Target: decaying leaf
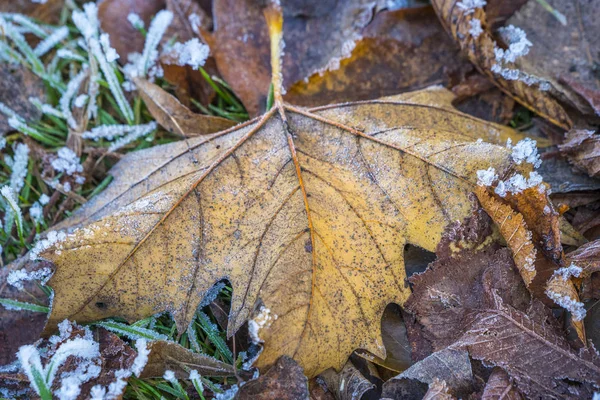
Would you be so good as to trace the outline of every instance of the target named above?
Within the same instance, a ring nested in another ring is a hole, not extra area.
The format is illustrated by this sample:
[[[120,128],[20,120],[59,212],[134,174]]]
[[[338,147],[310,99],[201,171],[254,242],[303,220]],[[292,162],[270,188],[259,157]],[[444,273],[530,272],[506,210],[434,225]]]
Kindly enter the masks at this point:
[[[463,333],[465,316],[472,310],[480,307],[484,299],[485,290],[490,287],[497,289],[508,301],[525,310],[529,301],[529,296],[518,274],[513,270],[511,255],[506,249],[494,250],[494,248],[489,248],[483,251],[464,251],[455,257],[438,259],[425,273],[412,277],[411,281],[414,285],[413,293],[405,305],[406,309],[415,314],[419,323],[424,327],[423,335],[432,342],[435,350],[441,350],[453,344]]]
[[[486,15],[483,9],[479,6],[480,2],[475,2],[463,4],[458,0],[434,0],[432,3],[440,19],[448,32],[458,43],[471,62],[485,75],[501,89],[513,97],[521,104],[561,127],[569,129],[572,123],[562,106],[546,91],[540,89],[537,83],[529,85],[521,79],[507,80],[499,74],[492,72],[494,67],[507,68],[496,59],[495,49],[500,49],[488,30]],[[509,63],[511,69],[516,70],[513,64]],[[464,7],[459,7],[459,3]]]
[[[173,13],[173,20],[166,33],[164,38],[176,38],[179,42],[184,43],[192,39],[201,39],[201,32],[211,30],[213,23],[210,17],[201,6],[198,0],[166,0],[166,8]],[[179,100],[186,106],[190,106],[190,97],[196,98],[203,104],[209,104],[215,94],[214,90],[207,82],[200,71],[189,66],[180,66],[175,62],[169,61],[169,54],[162,54],[161,59],[163,66],[165,80],[172,84]],[[209,75],[214,76],[218,75],[214,58],[209,56],[202,67]]]
[[[20,13],[31,17],[46,23],[57,23],[59,19],[62,8],[63,9],[65,2],[64,0],[49,0],[36,2],[29,0],[4,0],[0,2],[0,12],[5,13]]]
[[[512,383],[507,373],[501,368],[495,367],[487,382],[482,396],[482,400],[522,400],[522,397],[520,393]]]
[[[302,369],[297,363],[287,356],[282,356],[266,373],[255,380],[249,381],[240,388],[236,396],[238,400],[251,399],[265,400],[276,399],[305,399],[309,397],[308,386],[308,381],[304,374]]]
[[[559,145],[559,149],[568,157],[569,161],[579,169],[586,172],[593,177],[598,177],[600,173],[600,143],[599,136],[590,130],[576,129],[572,129],[567,134],[564,143]]]
[[[479,186],[474,190],[482,206],[496,224],[512,252],[515,263],[526,285],[529,286],[532,282],[536,274],[535,265],[536,255],[537,251],[532,241],[532,234],[527,228],[522,215],[512,210],[510,206],[505,204],[491,196],[483,186]]]
[[[395,305],[389,305],[385,310],[381,322],[382,327],[381,330],[383,343],[386,349],[386,359],[381,359],[359,350],[356,351],[357,354],[374,363],[383,366],[388,369],[398,372],[403,371],[412,365],[411,352],[411,347],[407,335],[407,330],[403,320],[400,308]]]
[[[174,97],[158,86],[142,78],[133,78],[136,86],[149,111],[159,124],[169,131],[185,137],[189,137],[217,132],[234,126],[235,122],[220,117],[198,114],[194,113],[182,104]]]
[[[367,393],[375,388],[375,385],[367,379],[353,363],[352,360],[348,360],[341,371],[337,372],[332,369],[329,369],[320,374],[317,379],[322,379],[330,392],[334,393],[336,399],[345,400],[359,400]]]
[[[414,94],[411,102],[389,99],[304,110],[284,103],[281,94],[281,14],[267,13],[273,46],[274,107],[261,117],[232,129],[128,155],[116,167],[115,179],[102,195],[87,203],[76,215],[61,226],[75,228],[41,241],[33,252],[54,261],[58,269],[48,284],[56,291],[48,331],[65,318],[85,322],[117,315],[132,321],[166,310],[171,313],[181,334],[188,325],[204,293],[217,281],[228,278],[234,288],[227,335],[232,336],[249,318],[256,340],[265,344],[256,366],[264,369],[286,354],[298,361],[309,378],[330,367],[340,369],[354,349],[360,348],[385,359],[379,322],[386,305],[392,302],[402,305],[410,294],[403,263],[404,244],[412,244],[433,252],[448,222],[464,219],[470,212],[469,193],[474,189],[476,171],[492,166],[500,173],[528,168],[515,165],[508,149],[478,140],[483,135],[502,142],[515,134],[509,129],[481,121],[440,105],[425,92]]]
[[[45,88],[43,80],[35,75],[29,70],[20,66],[3,62],[0,65],[0,102],[28,121],[37,121],[41,116],[41,111],[34,104],[29,101],[29,97],[38,98],[43,102],[45,98]],[[8,123],[8,118],[4,113],[0,113],[0,135],[13,130]]]
[[[156,341],[148,343],[150,354],[147,363],[140,376],[141,378],[162,377],[166,370],[172,370],[178,378],[183,379],[189,378],[189,369],[196,369],[200,375],[211,376],[233,376],[236,372],[232,365],[220,361],[212,357],[202,354],[194,353],[174,342],[166,341]],[[238,371],[238,375],[248,378],[250,374],[246,371]]]
[[[413,381],[417,381],[424,384],[431,385],[438,380],[444,381],[449,392],[455,395],[464,395],[472,392],[473,378],[470,360],[467,352],[458,350],[444,349],[433,354],[421,361],[415,364],[410,368],[399,375],[384,383],[382,397],[395,399],[406,398],[418,398],[419,390],[423,390],[422,397],[425,392],[422,385],[416,385]]]
[[[165,8],[166,5],[165,0],[102,0],[98,2],[98,14],[99,20],[102,30],[110,35],[111,39],[111,44],[120,56],[120,61],[126,63],[128,54],[136,52],[142,53],[144,47],[145,37],[126,19],[130,13],[134,13],[138,15],[147,28],[156,13]]]
[[[590,242],[583,245],[577,249],[567,254],[565,258],[566,260],[566,265],[570,265],[574,264],[582,269],[581,278],[586,277],[591,275],[592,273],[600,271],[600,240],[595,240],[597,241]]]
[[[550,80],[555,88],[584,114],[600,116],[600,81],[598,77],[598,66],[600,62],[600,28],[596,22],[600,17],[600,5],[593,1],[584,2],[574,1],[547,0],[548,4],[564,17],[565,25],[552,13],[548,12],[536,1],[530,1],[506,22],[524,30],[532,43],[530,53],[516,63],[523,71]]]
[[[429,388],[422,400],[452,400],[456,398],[450,394],[446,382],[436,378],[429,384]]]
[[[283,62],[285,73],[284,85],[288,88],[295,83],[309,77],[316,72],[336,69],[342,59],[349,57],[363,29],[371,20],[375,12],[386,4],[383,0],[360,0],[334,1],[311,0],[309,1],[294,1],[283,3],[285,23],[284,25],[285,53]],[[264,110],[271,79],[268,30],[264,23],[263,12],[264,3],[256,0],[226,0],[215,2],[213,9],[216,29],[211,36],[204,35],[213,53],[220,73],[233,89],[251,115],[257,115]]]
[[[421,88],[434,84],[447,84],[452,73],[470,68],[468,61],[459,55],[459,49],[452,41],[438,22],[431,6],[379,12],[374,18],[361,32],[361,36],[349,57],[341,60],[339,68],[315,74],[292,84],[284,98],[294,104],[306,106],[313,106],[343,102],[372,99]]]
[[[172,312],[182,333],[205,290],[226,276],[235,287],[228,334],[235,332],[250,315],[259,298],[274,317],[259,333],[266,343],[258,365],[267,366],[285,353],[294,357],[310,376],[332,366],[340,368],[353,349],[362,348],[384,359],[378,322],[388,302],[404,303],[410,292],[404,284],[403,247],[406,242],[434,251],[448,221],[461,219],[469,213],[468,193],[474,188],[475,171],[493,164],[499,172],[513,166],[507,149],[476,141],[482,133],[494,128],[502,142],[511,131],[435,106],[387,101],[377,101],[305,111],[285,105],[280,115],[275,108],[262,118],[221,133],[204,136],[128,155],[116,166],[114,183],[62,226],[81,226],[45,255],[60,267],[49,283],[56,291],[49,328],[66,317],[83,322],[118,315],[133,321],[165,309]],[[86,260],[94,260],[92,276]]]
[[[16,360],[16,352],[20,346],[31,343],[38,339],[47,318],[47,313],[13,309],[9,306],[0,305],[0,365],[7,365]],[[50,303],[48,298],[34,281],[22,281],[23,290],[19,290],[13,286],[7,283],[7,278],[11,272],[23,269],[27,274],[32,272],[33,263],[23,263],[24,258],[0,269],[0,298],[46,306]],[[50,263],[42,263],[46,265],[36,266],[36,270],[49,267]]]
[[[505,303],[497,293],[491,292],[488,303],[479,310],[473,311],[469,316],[471,328],[451,347],[467,349],[471,357],[502,368],[514,379],[518,389],[529,398],[591,398],[594,386],[600,385],[600,358],[593,347],[586,347],[575,353],[561,333],[549,322],[547,313],[540,303],[534,302],[531,309],[526,313],[518,310]]]

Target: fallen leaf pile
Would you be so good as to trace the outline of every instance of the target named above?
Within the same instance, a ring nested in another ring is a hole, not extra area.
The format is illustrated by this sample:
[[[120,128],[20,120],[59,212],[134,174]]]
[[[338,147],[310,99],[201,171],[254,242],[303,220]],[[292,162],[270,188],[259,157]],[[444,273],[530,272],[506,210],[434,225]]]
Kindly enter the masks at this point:
[[[597,129],[599,112],[597,3],[547,1],[554,14],[544,10],[537,0],[515,2],[439,0],[392,9],[392,2],[364,0],[264,2],[245,0],[200,1],[184,0],[142,1],[102,0],[99,13],[102,29],[121,40],[115,47],[122,59],[144,47],[144,37],[126,22],[127,12],[137,12],[146,24],[164,7],[176,15],[169,31],[183,41],[199,39],[212,49],[203,71],[179,65],[165,52],[160,55],[164,82],[138,76],[130,78],[139,97],[160,128],[177,136],[179,140],[123,155],[110,172],[113,182],[42,236],[30,252],[5,270],[51,268],[52,303],[43,333],[39,314],[2,315],[2,361],[11,362],[18,350],[22,366],[39,364],[45,372],[70,344],[86,341],[100,346],[87,356],[71,354],[56,365],[58,377],[72,376],[81,357],[91,377],[73,398],[84,398],[134,378],[191,379],[190,370],[222,379],[239,399],[593,399],[600,390],[599,322],[600,274],[600,151]],[[209,307],[221,330],[226,330],[221,351],[231,353],[231,365],[165,340],[128,342],[105,329],[80,326],[115,317],[130,324],[167,313],[178,338],[192,334],[199,309]],[[38,110],[25,107],[22,99],[43,91],[35,77],[1,66],[5,101],[32,121],[40,117]],[[218,87],[206,83],[205,76],[228,85],[253,119],[239,123],[218,115],[206,115],[197,104],[212,104]],[[37,378],[26,368],[0,374],[0,384],[22,392]],[[499,123],[507,113],[513,122],[522,114],[538,116],[515,129]],[[230,306],[211,294],[225,281],[232,289]],[[1,295],[25,302],[27,296],[6,287],[2,279]],[[50,351],[40,356],[36,347],[18,347],[37,340]],[[53,393],[67,393],[68,388],[49,378]],[[27,294],[41,299],[38,287],[28,281]],[[242,367],[240,352],[256,355]],[[28,334],[12,343],[20,328]],[[12,129],[0,119],[1,131]],[[570,21],[564,28],[557,14]]]

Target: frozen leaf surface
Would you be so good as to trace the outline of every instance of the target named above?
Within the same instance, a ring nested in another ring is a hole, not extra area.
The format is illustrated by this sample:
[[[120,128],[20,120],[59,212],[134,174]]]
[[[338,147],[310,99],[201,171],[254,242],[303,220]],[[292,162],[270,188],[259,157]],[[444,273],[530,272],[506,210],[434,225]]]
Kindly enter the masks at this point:
[[[234,289],[227,333],[232,336],[247,319],[255,319],[257,340],[264,341],[264,350],[256,365],[262,368],[272,364],[282,355],[292,356],[310,377],[330,367],[341,368],[354,349],[361,348],[380,358],[386,359],[379,322],[386,306],[392,302],[402,305],[410,294],[403,262],[404,244],[412,244],[433,252],[438,244],[445,226],[470,214],[468,195],[475,185],[475,171],[493,165],[498,172],[517,169],[507,148],[476,140],[483,136],[503,143],[514,131],[461,114],[426,91],[412,94],[410,102],[397,99],[345,104],[306,110],[280,103],[260,118],[231,129],[128,155],[116,167],[112,185],[61,226],[73,228],[66,237],[42,254],[59,267],[49,283],[56,292],[48,329],[66,317],[85,322],[118,315],[132,321],[163,311],[172,313],[180,333],[185,330],[205,292],[217,281],[228,278]]]

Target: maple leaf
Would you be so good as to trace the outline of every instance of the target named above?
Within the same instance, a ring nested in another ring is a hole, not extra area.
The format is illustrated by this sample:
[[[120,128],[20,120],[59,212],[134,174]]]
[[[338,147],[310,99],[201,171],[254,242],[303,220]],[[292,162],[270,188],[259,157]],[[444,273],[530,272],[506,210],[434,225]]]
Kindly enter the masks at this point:
[[[235,333],[245,321],[259,313],[256,335],[264,342],[264,350],[256,364],[262,368],[274,363],[282,354],[292,356],[310,377],[330,367],[341,368],[354,349],[361,348],[385,360],[379,322],[386,306],[393,302],[402,305],[410,294],[403,262],[404,245],[408,243],[434,251],[448,222],[463,219],[470,211],[468,196],[475,186],[476,171],[493,165],[499,173],[520,170],[506,148],[476,140],[481,137],[501,143],[520,136],[508,128],[475,119],[453,110],[440,89],[375,101],[337,105],[308,110],[282,103],[280,66],[281,18],[268,13],[273,47],[273,79],[275,106],[260,118],[227,130],[127,155],[113,170],[114,183],[59,227],[72,229],[58,243],[41,242],[38,250],[58,267],[48,284],[56,291],[47,331],[66,318],[87,322],[118,315],[132,321],[163,311],[172,313],[180,333],[186,329],[204,293],[216,282],[227,277],[234,288],[227,335]]]
[[[559,126],[568,130],[573,123],[561,105],[546,91],[539,89],[539,84],[548,84],[529,76],[524,79],[514,79],[520,78],[518,69],[514,66],[514,62],[504,62],[501,57],[497,56],[498,51],[504,53],[505,49],[500,48],[487,29],[486,13],[482,7],[486,2],[475,1],[463,3],[459,0],[433,0],[432,4],[445,28],[460,46],[471,62],[498,87],[526,107]]]

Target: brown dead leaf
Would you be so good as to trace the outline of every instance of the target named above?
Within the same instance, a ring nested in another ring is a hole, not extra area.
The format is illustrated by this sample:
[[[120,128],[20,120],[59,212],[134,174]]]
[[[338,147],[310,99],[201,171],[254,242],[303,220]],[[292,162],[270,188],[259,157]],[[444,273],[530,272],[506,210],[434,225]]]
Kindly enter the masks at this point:
[[[156,121],[164,128],[170,132],[186,137],[208,134],[224,130],[235,125],[235,122],[220,117],[198,114],[194,113],[182,104],[174,97],[158,86],[142,78],[133,78],[135,84],[148,109]]]
[[[466,349],[473,358],[484,361],[488,365],[500,366],[514,379],[518,389],[529,398],[590,398],[595,386],[600,385],[600,358],[593,347],[582,348],[578,353],[573,350],[560,331],[551,323],[547,313],[541,303],[535,301],[527,313],[518,310],[505,303],[497,292],[491,291],[488,299],[480,310],[472,311],[466,320],[470,327],[452,347]]]
[[[422,397],[425,391],[421,385],[415,384],[415,381],[431,386],[438,380],[444,381],[449,393],[460,396],[465,396],[472,392],[473,386],[473,376],[468,353],[464,351],[448,349],[444,349],[433,354],[421,361],[415,364],[410,368],[399,375],[384,383],[382,397],[395,399],[410,398],[418,398],[419,391],[423,390]]]
[[[522,396],[511,381],[507,373],[501,368],[495,367],[487,382],[481,400],[522,400]]]
[[[5,13],[18,13],[23,14],[49,24],[58,23],[62,9],[63,9],[65,1],[63,0],[49,0],[42,2],[40,1],[36,2],[29,0],[0,0],[0,12]]]
[[[581,277],[584,278],[589,276],[595,272],[600,272],[600,240],[595,240],[597,241],[590,242],[583,245],[577,249],[565,255],[566,265],[574,264],[582,269]]]
[[[231,337],[247,320],[256,318],[256,334],[265,345],[256,366],[266,368],[284,354],[293,357],[311,377],[330,367],[340,369],[354,349],[361,348],[380,358],[386,357],[381,338],[380,320],[386,305],[392,302],[402,305],[410,294],[403,263],[404,244],[412,244],[433,252],[448,222],[462,219],[470,213],[469,193],[474,189],[476,171],[491,165],[500,173],[524,169],[514,165],[509,149],[477,140],[482,134],[503,142],[514,134],[511,130],[457,113],[426,91],[412,95],[411,102],[389,99],[304,110],[282,102],[280,46],[282,17],[271,9],[267,16],[273,42],[274,107],[258,119],[220,133],[206,135],[128,155],[117,165],[115,178],[108,189],[88,203],[61,227],[75,227],[57,242],[43,246],[43,255],[57,264],[57,271],[48,284],[56,290],[48,331],[66,317],[84,322],[118,315],[132,321],[166,310],[171,313],[181,334],[186,328],[205,292],[217,281],[227,278],[234,287],[227,334]]]
[[[547,281],[546,288],[546,294],[558,305],[564,308],[571,313],[571,322],[578,336],[583,344],[587,342],[585,334],[585,329],[583,325],[583,319],[585,316],[585,309],[584,304],[580,302],[579,295],[572,277],[564,277],[559,274],[555,274]]]
[[[7,365],[16,360],[16,352],[20,346],[31,343],[39,338],[47,319],[46,313],[18,310],[12,310],[0,305],[0,365]],[[23,302],[46,306],[49,304],[49,299],[42,291],[35,281],[22,281],[24,290],[19,290],[7,283],[7,277],[11,272],[23,269],[28,273],[52,265],[46,262],[39,265],[25,262],[24,257],[0,269],[0,297]]]
[[[371,20],[377,9],[385,5],[384,0],[358,0],[336,1],[311,0],[309,1],[289,1],[282,4],[285,21],[284,27],[285,47],[283,66],[285,73],[284,84],[286,88],[318,72],[337,68],[340,61],[350,55],[363,29]],[[250,115],[257,115],[264,111],[269,87],[271,80],[268,30],[264,23],[262,8],[265,2],[253,0],[222,0],[214,3],[213,12],[216,28],[214,34],[205,37],[215,58],[219,71],[245,106]]]
[[[507,19],[508,19],[524,5],[529,1],[527,0],[488,0],[485,9],[488,21],[493,30],[503,25]]]
[[[166,33],[165,38],[175,38],[182,43],[195,38],[201,39],[200,32],[210,30],[212,26],[212,20],[203,9],[198,0],[166,0],[167,9],[173,13],[173,20]],[[163,55],[161,59],[164,72],[164,79],[173,85],[178,99],[187,107],[191,106],[190,97],[196,98],[203,104],[209,104],[216,93],[199,71],[189,66],[181,66],[169,61],[167,56]],[[202,68],[211,76],[218,76],[215,60],[209,56]]]
[[[424,328],[424,337],[431,341],[435,350],[440,350],[454,343],[464,331],[464,319],[469,310],[478,309],[483,301],[485,288],[491,285],[499,290],[507,300],[525,310],[529,300],[529,296],[519,276],[513,269],[510,253],[504,248],[496,251],[492,248],[484,251],[463,251],[451,258],[439,259],[423,274],[414,276],[411,281],[414,285],[412,294],[404,307],[415,315],[417,320]]]
[[[293,83],[285,97],[291,103],[306,106],[313,106],[352,101],[372,99],[421,88],[434,84],[447,84],[453,72],[470,68],[468,62],[459,55],[459,49],[447,35],[437,20],[437,17],[430,6],[379,12],[370,24],[361,31],[361,38],[349,57],[341,60],[339,68],[321,73],[315,73],[309,78]]]
[[[98,16],[102,30],[110,35],[111,39],[111,46],[116,50],[120,57],[119,62],[126,62],[129,53],[139,52],[143,51],[145,39],[143,35],[128,22],[127,17],[130,13],[137,13],[144,22],[146,27],[148,27],[152,19],[157,12],[165,8],[166,4],[165,0],[101,0],[98,4]]]
[[[524,30],[532,43],[530,52],[516,63],[524,72],[549,80],[555,88],[584,114],[600,117],[600,81],[598,73],[600,62],[600,28],[597,22],[600,17],[600,4],[592,1],[583,2],[575,1],[547,0],[549,5],[564,16],[566,24],[562,24],[552,13],[548,12],[536,1],[530,1],[506,22]]]
[[[386,349],[386,358],[383,359],[364,352],[360,349],[356,351],[357,354],[376,364],[397,372],[403,371],[412,365],[411,348],[407,335],[407,329],[404,323],[401,310],[396,304],[389,304],[385,310],[381,322],[381,330],[383,343]]]
[[[569,129],[572,123],[562,106],[546,91],[542,91],[535,85],[530,86],[520,80],[507,80],[492,72],[492,67],[496,63],[494,49],[498,46],[488,29],[485,10],[476,7],[473,11],[457,5],[461,0],[433,0],[432,3],[440,19],[448,32],[458,43],[471,62],[485,75],[501,89],[513,97],[521,104],[561,127]],[[483,31],[477,35],[472,34],[471,22],[476,20],[480,22]]]
[[[434,378],[430,385],[429,383],[429,388],[427,392],[423,398],[423,400],[453,400],[456,398],[450,394],[448,387],[445,381]]]
[[[332,369],[329,369],[320,374],[317,379],[322,379],[325,383],[328,390],[334,394],[336,399],[343,400],[359,400],[366,394],[375,389],[376,385],[368,380],[354,364],[352,360],[348,360],[339,373]]]
[[[304,375],[301,367],[291,358],[283,355],[266,373],[255,380],[249,381],[240,388],[235,398],[241,400],[252,399],[263,400],[278,399],[307,399],[309,395],[308,388],[308,380]]]
[[[172,370],[179,379],[188,379],[190,369],[196,369],[200,375],[205,376],[223,377],[234,376],[236,372],[233,366],[206,355],[195,353],[185,348],[174,342],[166,341],[156,341],[147,343],[150,350],[148,361],[140,376],[142,378],[162,377],[166,370]],[[237,371],[238,375],[244,378],[250,378],[250,373],[246,371]]]
[[[560,151],[565,154],[573,165],[593,177],[598,177],[600,174],[600,136],[593,131],[580,129],[573,129],[567,132],[565,140],[559,147]]]
[[[43,103],[45,98],[45,85],[42,79],[36,76],[27,68],[3,62],[0,65],[0,102],[1,102],[28,121],[36,121],[42,116],[41,111],[33,104],[29,100],[30,97],[39,98]],[[8,118],[4,113],[0,113],[0,135],[13,130],[8,124]]]
[[[511,250],[516,265],[526,286],[530,286],[536,274],[535,263],[537,251],[532,241],[532,236],[531,231],[529,231],[522,215],[512,210],[510,206],[501,202],[490,195],[484,186],[479,186],[474,190],[482,206],[498,227],[502,235]]]

